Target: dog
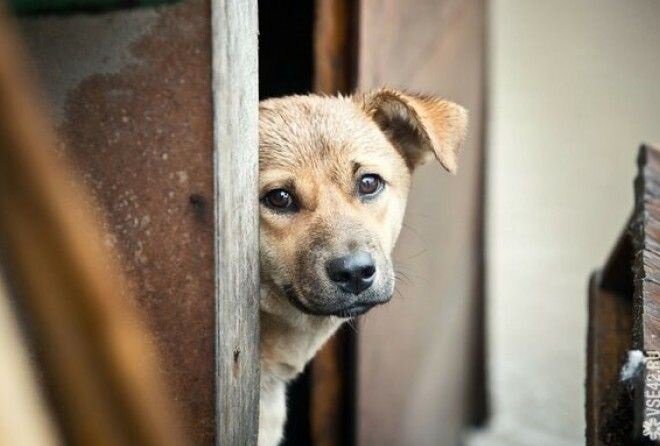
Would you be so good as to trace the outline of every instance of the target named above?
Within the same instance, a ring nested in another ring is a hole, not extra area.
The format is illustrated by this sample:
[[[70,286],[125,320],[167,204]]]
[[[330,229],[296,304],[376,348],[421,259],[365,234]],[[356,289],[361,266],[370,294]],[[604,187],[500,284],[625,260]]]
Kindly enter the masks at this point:
[[[369,92],[337,97],[312,95],[267,99],[259,104],[259,164],[261,279],[260,322],[261,326],[260,357],[261,374],[258,446],[276,446],[281,442],[286,415],[286,385],[301,372],[306,364],[342,323],[390,300],[395,284],[391,253],[400,232],[413,170],[434,156],[451,174],[456,171],[458,154],[465,137],[468,118],[464,107],[443,99],[384,88]]]

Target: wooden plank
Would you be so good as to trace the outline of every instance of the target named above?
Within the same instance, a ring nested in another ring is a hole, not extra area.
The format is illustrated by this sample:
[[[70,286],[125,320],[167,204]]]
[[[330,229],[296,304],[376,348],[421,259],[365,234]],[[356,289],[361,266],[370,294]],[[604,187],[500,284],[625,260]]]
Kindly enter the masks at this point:
[[[158,360],[152,341],[138,319],[126,280],[113,256],[109,255],[97,216],[89,205],[85,193],[61,156],[55,153],[56,138],[36,105],[35,95],[30,87],[31,77],[18,50],[12,27],[0,11],[0,245],[13,292],[17,294],[30,329],[44,378],[67,444],[88,445],[144,444],[149,445],[178,445],[186,443],[158,369]]]
[[[481,249],[482,212],[483,118],[485,107],[485,13],[487,1],[479,0],[454,1],[442,0],[361,0],[359,10],[358,88],[362,90],[387,85],[446,97],[466,107],[471,115],[468,137],[460,156],[458,174],[452,177],[432,162],[416,172],[402,231],[394,255],[398,292],[389,304],[369,313],[360,324],[358,343],[358,444],[458,444],[466,424],[483,419],[483,389],[475,388],[475,383],[483,379],[483,332],[478,329],[483,323]]]
[[[257,4],[255,0],[212,0],[212,19],[213,67],[212,72],[214,113],[215,193],[216,325],[217,445],[252,445],[257,443],[259,384],[259,332],[258,173],[258,103]]]
[[[635,210],[631,225],[631,229],[634,252],[633,263],[634,283],[635,327],[635,347],[645,351],[660,351],[660,151],[649,146],[642,146],[638,159],[639,173],[635,183]]]
[[[4,272],[0,270],[0,365],[0,435],[0,443],[11,445],[42,446],[57,446],[62,444],[62,439],[57,430],[54,418],[48,409],[40,383],[34,361],[30,357],[30,353],[24,332],[19,325],[19,321],[8,289]],[[24,428],[30,426],[29,430]]]
[[[352,446],[355,442],[354,417],[358,415],[355,410],[355,345],[357,333],[353,327],[346,325],[339,330],[317,354],[312,364],[312,376],[310,402],[310,427],[312,442],[315,446]]]
[[[312,376],[310,394],[310,429],[313,444],[317,446],[349,446],[355,443],[354,425],[352,418],[355,414],[355,396],[353,390],[356,364],[354,359],[356,331],[347,326],[339,330],[323,347],[317,354],[312,363]],[[357,3],[349,0],[316,0],[316,20],[314,28],[314,91],[318,93],[334,95],[340,93],[349,94],[355,86],[355,78],[357,30]]]
[[[633,441],[648,444],[660,444],[660,298],[660,244],[660,152],[649,146],[641,146],[638,158],[638,175],[635,181],[635,208],[626,229],[619,239],[601,274],[592,276],[589,297],[589,322],[587,364],[587,443],[591,445],[625,444]],[[644,358],[631,373],[631,377],[622,382],[620,374],[629,350],[634,350]]]
[[[606,290],[628,297],[632,300],[633,288],[634,284],[632,267],[633,249],[630,229],[632,216],[631,216],[614,248],[602,270],[600,287]]]
[[[633,250],[633,271],[634,283],[633,306],[633,347],[643,351],[647,359],[635,383],[634,420],[633,432],[635,437],[660,444],[660,283],[660,151],[648,145],[640,147],[638,162],[639,171],[635,183],[635,208],[631,224],[631,230]]]
[[[632,338],[632,318],[631,297],[605,290],[602,286],[601,273],[593,273],[589,286],[589,302],[586,398],[586,443],[591,446],[623,444],[628,438],[632,427],[632,403],[629,390],[619,379],[621,367],[627,358],[627,352],[630,347]],[[624,268],[630,269],[629,262]]]
[[[356,2],[348,0],[316,0],[316,20],[314,28],[314,90],[319,93],[331,94],[344,93],[350,93],[355,87],[356,77],[357,37],[358,14]]]

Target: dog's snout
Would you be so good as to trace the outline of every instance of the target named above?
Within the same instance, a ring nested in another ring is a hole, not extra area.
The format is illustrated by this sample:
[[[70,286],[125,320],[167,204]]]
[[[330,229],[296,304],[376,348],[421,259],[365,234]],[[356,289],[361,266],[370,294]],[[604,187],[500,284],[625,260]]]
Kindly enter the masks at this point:
[[[358,251],[351,254],[333,259],[328,262],[326,266],[327,273],[330,279],[343,291],[356,295],[367,289],[373,284],[376,271],[375,263],[372,257],[369,253],[362,251]]]

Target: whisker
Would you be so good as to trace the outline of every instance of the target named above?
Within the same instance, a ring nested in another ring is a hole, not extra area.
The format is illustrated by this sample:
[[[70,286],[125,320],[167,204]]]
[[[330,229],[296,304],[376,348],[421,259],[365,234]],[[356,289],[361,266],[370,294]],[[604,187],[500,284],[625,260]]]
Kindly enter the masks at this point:
[[[416,253],[406,258],[406,260],[412,260],[426,253],[429,250],[426,248],[424,248],[422,249]]]

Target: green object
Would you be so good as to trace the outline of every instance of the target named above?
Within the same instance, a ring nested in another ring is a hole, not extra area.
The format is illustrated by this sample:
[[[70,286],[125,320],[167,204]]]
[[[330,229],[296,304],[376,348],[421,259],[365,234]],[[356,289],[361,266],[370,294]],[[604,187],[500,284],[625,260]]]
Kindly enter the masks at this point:
[[[56,13],[61,14],[81,12],[99,12],[107,10],[146,6],[154,6],[162,4],[174,3],[179,0],[10,0],[9,5],[12,11],[17,14],[41,14]]]

